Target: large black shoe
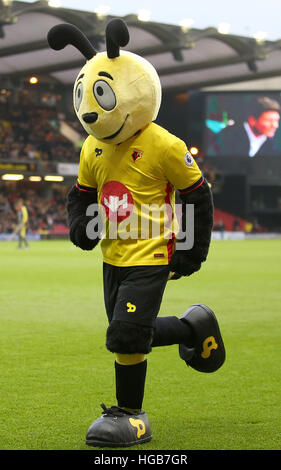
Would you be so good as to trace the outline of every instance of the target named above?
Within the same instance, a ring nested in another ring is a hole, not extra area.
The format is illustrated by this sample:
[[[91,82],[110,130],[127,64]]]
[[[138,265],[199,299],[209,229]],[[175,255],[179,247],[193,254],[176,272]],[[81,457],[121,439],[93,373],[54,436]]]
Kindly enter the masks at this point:
[[[197,304],[192,306],[182,315],[181,320],[187,323],[192,328],[195,340],[194,348],[193,350],[182,344],[179,345],[179,353],[181,358],[185,360],[186,364],[198,371],[207,373],[216,371],[221,367],[225,360],[225,350],[218,323],[214,313],[210,308],[202,304]]]
[[[86,439],[86,443],[88,446],[101,447],[128,447],[150,441],[152,438],[151,430],[146,413],[142,411],[138,414],[134,414],[117,406],[113,406],[109,409],[102,403],[102,407],[104,411],[101,417],[96,420],[90,427],[87,432]]]

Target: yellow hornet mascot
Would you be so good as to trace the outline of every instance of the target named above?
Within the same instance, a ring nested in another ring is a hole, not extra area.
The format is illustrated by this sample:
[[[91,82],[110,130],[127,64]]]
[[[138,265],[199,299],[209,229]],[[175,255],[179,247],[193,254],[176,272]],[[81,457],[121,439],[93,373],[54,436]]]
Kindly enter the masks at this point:
[[[115,354],[115,377],[117,405],[108,408],[102,403],[103,413],[89,428],[86,437],[86,445],[101,447],[126,447],[151,441],[152,435],[146,412],[142,410],[147,366],[146,356],[153,347],[178,344],[180,357],[190,366],[201,372],[214,372],[223,364],[225,357],[224,345],[215,315],[208,306],[200,304],[193,305],[181,316],[157,317],[167,281],[190,275],[199,270],[208,253],[213,221],[213,203],[209,187],[183,141],[153,122],[157,116],[161,101],[161,85],[156,71],[150,63],[138,55],[119,49],[129,43],[129,34],[126,24],[120,19],[113,19],[106,26],[106,52],[97,53],[85,35],[72,24],[58,24],[49,31],[48,41],[51,48],[59,50],[70,44],[80,50],[87,60],[76,79],[73,94],[75,113],[88,135],[81,152],[78,179],[68,195],[67,207],[71,242],[84,250],[92,250],[100,240],[103,256],[103,277],[105,305],[109,324],[106,335],[106,348]],[[175,192],[177,188],[182,202],[182,234],[186,232],[187,208],[194,207],[193,245],[178,235],[179,220],[175,213]]]

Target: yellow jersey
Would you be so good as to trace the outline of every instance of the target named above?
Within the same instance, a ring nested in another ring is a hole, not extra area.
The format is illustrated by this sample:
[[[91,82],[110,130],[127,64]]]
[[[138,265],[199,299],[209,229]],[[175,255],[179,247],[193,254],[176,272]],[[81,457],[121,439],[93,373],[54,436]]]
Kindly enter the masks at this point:
[[[26,206],[22,205],[21,209],[18,216],[20,227],[20,236],[23,238],[25,238],[28,219],[28,212]]]
[[[88,136],[84,143],[81,151],[78,178],[78,184],[86,190],[97,189],[99,206],[103,213],[104,227],[101,245],[104,262],[117,266],[160,265],[168,265],[175,248],[175,233],[177,226],[175,214],[175,188],[180,190],[196,186],[197,181],[202,180],[202,174],[183,141],[155,123],[151,123],[132,137],[119,145],[112,145],[98,141],[92,136]]]
[[[21,210],[22,218],[22,222],[25,226],[27,224],[28,220],[28,212],[26,206],[22,206]]]
[[[28,212],[26,206],[22,205],[18,214],[18,223],[22,225],[20,226],[25,226],[27,224],[28,220]]]

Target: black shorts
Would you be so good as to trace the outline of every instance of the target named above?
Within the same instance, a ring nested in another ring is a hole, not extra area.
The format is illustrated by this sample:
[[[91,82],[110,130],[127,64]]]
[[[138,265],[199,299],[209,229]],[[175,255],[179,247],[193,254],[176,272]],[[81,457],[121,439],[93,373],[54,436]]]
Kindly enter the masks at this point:
[[[160,308],[169,273],[169,266],[147,266],[119,267],[104,263],[103,268],[104,298],[109,323],[113,320],[117,320],[145,326],[153,327],[156,318]]]

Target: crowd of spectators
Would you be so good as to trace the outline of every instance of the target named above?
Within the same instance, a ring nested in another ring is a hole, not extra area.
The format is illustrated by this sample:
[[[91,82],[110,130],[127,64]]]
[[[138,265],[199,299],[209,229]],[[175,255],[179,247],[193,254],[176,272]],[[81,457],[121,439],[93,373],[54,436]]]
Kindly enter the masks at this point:
[[[24,194],[23,199],[29,215],[28,226],[28,230],[31,232],[46,233],[52,232],[56,226],[63,226],[67,227],[66,200],[66,192],[62,192],[55,189],[52,190],[52,194],[48,196],[39,195],[34,189],[28,189]],[[11,233],[15,230],[17,223],[16,203],[22,195],[15,191],[7,194],[3,192],[0,192],[0,233]]]
[[[75,131],[77,136],[81,136],[80,144],[86,137],[85,132],[75,116],[72,109],[67,110],[61,106],[62,94],[48,92],[35,94],[32,90],[22,89],[15,91],[0,89],[0,161],[29,162],[37,162],[39,169],[47,171],[53,167],[56,162],[78,163],[80,151],[79,139],[74,143],[75,138],[71,141],[60,132],[60,121],[63,121]],[[66,194],[58,190],[52,190],[52,195],[41,194],[32,189],[26,189],[23,195],[9,190],[8,194],[0,189],[0,233],[12,233],[17,223],[17,214],[15,208],[16,203],[19,198],[23,198],[29,214],[28,229],[32,232],[46,233],[52,232],[55,226],[67,226],[65,199]],[[224,176],[222,172],[198,157],[197,162],[204,175],[211,185],[213,193],[221,192]],[[242,222],[235,225],[226,214],[226,220],[221,218],[221,213],[214,224],[214,231],[224,232],[226,229],[236,231],[244,227]],[[244,229],[248,232],[255,231],[255,225],[249,223],[249,229]]]
[[[64,114],[59,111],[57,106],[51,101],[46,99],[42,99],[36,103],[30,102],[30,94],[23,91],[7,96],[8,92],[4,93],[0,93],[0,160],[25,161],[58,162],[79,162],[79,157],[80,149],[59,132],[58,122],[60,118],[65,119]],[[75,125],[75,118],[71,122],[68,117],[68,123]],[[80,124],[81,135],[83,131]]]

